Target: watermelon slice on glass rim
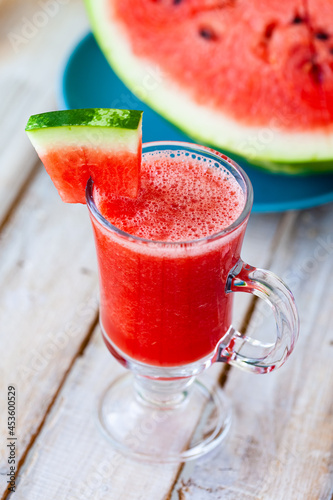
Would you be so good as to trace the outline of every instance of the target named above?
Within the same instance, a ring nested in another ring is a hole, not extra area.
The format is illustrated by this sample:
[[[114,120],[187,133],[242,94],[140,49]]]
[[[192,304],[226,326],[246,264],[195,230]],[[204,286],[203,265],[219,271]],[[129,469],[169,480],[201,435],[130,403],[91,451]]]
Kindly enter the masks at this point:
[[[73,203],[85,203],[85,191],[90,176],[97,187],[101,186],[105,192],[111,192],[117,195],[135,198],[139,190],[142,141],[142,112],[136,110],[100,109],[87,109],[56,111],[31,116],[26,127],[26,131],[31,141],[64,202]]]
[[[197,141],[245,158],[251,163],[275,172],[296,173],[315,173],[333,170],[333,29],[330,21],[333,17],[333,3],[327,0],[218,0],[85,0],[95,37],[114,70],[137,96]]]

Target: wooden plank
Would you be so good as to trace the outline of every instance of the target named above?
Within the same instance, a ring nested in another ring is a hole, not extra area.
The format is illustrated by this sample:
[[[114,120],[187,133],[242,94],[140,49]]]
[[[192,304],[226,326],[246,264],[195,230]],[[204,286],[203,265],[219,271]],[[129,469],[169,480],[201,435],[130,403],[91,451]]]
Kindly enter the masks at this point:
[[[125,371],[109,354],[102,342],[101,335],[98,328],[93,341],[88,347],[83,357],[78,360],[57,400],[56,404],[47,420],[47,424],[38,438],[33,448],[18,484],[18,498],[30,500],[65,498],[72,500],[89,498],[108,499],[126,498],[128,500],[151,498],[157,499],[162,497],[160,492],[168,489],[174,466],[159,466],[139,465],[118,455],[104,438],[97,425],[97,405],[98,397],[108,383]],[[70,460],[66,459],[70,448]]]
[[[2,354],[0,374],[1,395],[0,404],[0,415],[6,415],[6,388],[8,384],[16,385],[18,394],[18,459],[21,459],[43,420],[49,405],[56,393],[62,380],[96,319],[97,309],[98,283],[92,233],[86,207],[63,204],[47,175],[42,168],[34,183],[28,190],[14,215],[1,235],[0,258],[0,350]],[[6,430],[6,418],[0,418],[0,478],[1,494],[6,489],[4,472],[8,470],[6,443],[8,434]]]
[[[91,498],[109,500],[123,498],[128,500],[149,499],[158,500],[166,497],[178,471],[178,466],[164,466],[143,465],[124,458],[114,452],[111,446],[102,436],[96,424],[96,415],[97,399],[104,387],[124,370],[111,357],[102,342],[98,331],[94,340],[87,348],[83,356],[77,360],[46,421],[27,458],[19,479],[17,497],[27,500],[52,499],[65,498],[72,500]],[[245,244],[244,255],[255,263],[269,260],[271,246],[280,220],[280,216],[257,215],[252,218]],[[217,378],[221,369],[219,365],[210,370],[210,376]],[[243,315],[248,304],[239,302],[238,312],[239,316]],[[66,458],[70,448],[70,459]]]
[[[173,491],[172,499],[191,500],[218,498],[233,500],[267,499],[272,500],[292,499],[313,500],[331,500],[333,492],[332,446],[333,438],[333,336],[331,327],[333,318],[332,306],[333,300],[333,217],[332,204],[309,211],[299,213],[281,239],[276,249],[272,268],[289,282],[295,294],[301,318],[301,334],[296,350],[285,366],[276,372],[263,376],[252,376],[232,368],[225,388],[234,408],[234,424],[229,440],[224,447],[207,459],[184,469]],[[253,321],[260,334],[267,326],[266,313],[260,311]]]
[[[0,225],[6,214],[28,179],[36,163],[36,155],[25,134],[24,130],[28,117],[32,114],[56,108],[56,94],[58,90],[60,73],[66,57],[74,43],[88,29],[82,2],[78,0],[52,0],[48,2],[44,0],[9,0],[0,5],[0,94],[2,98],[0,102],[0,114],[2,118],[0,122]]]

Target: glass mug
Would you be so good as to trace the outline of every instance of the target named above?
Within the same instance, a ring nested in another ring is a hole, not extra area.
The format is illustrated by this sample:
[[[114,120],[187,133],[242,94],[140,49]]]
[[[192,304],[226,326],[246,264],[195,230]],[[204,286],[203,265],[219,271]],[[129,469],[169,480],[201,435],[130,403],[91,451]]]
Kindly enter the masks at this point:
[[[177,157],[177,151],[213,160],[215,168],[222,168],[237,181],[245,196],[245,203],[242,213],[230,226],[216,234],[200,239],[182,242],[152,241],[123,232],[104,219],[95,204],[93,181],[89,179],[86,190],[86,198],[94,233],[98,262],[100,286],[100,322],[104,340],[112,355],[132,372],[114,381],[104,393],[99,408],[99,419],[104,432],[120,452],[142,460],[156,462],[179,462],[196,458],[208,452],[220,443],[227,433],[230,425],[230,405],[219,388],[210,388],[196,380],[196,376],[216,362],[225,362],[253,373],[267,373],[281,366],[293,350],[299,332],[299,321],[293,295],[283,282],[271,272],[249,266],[241,260],[240,252],[253,200],[253,190],[248,177],[240,167],[226,156],[209,148],[189,143],[167,141],[143,144],[143,154],[156,151]],[[266,301],[272,308],[276,323],[276,336],[274,343],[264,343],[239,333],[231,325],[233,293],[239,291],[254,294]],[[249,347],[253,357],[248,356]]]

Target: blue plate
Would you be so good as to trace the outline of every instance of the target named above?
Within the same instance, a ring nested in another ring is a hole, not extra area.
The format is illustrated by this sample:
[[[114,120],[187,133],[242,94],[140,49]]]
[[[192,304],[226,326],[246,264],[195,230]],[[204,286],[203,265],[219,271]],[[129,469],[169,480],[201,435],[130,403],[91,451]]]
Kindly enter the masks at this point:
[[[92,34],[88,33],[80,42],[71,54],[63,72],[59,100],[60,107],[69,109],[82,108],[104,107],[130,109],[139,109],[144,111],[143,141],[168,140],[192,141],[172,125],[133,95],[112,70],[98,46]],[[305,176],[293,176],[270,174],[252,167],[238,159],[240,164],[248,174],[254,187],[254,201],[253,212],[274,212],[295,209],[307,208],[333,201],[333,174],[329,174]]]

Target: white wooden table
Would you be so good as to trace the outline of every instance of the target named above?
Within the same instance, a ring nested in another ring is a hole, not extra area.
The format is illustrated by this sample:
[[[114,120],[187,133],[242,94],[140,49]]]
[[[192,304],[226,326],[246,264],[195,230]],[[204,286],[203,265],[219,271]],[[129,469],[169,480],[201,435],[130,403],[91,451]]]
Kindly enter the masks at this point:
[[[104,387],[123,371],[103,346],[98,324],[98,285],[94,248],[86,207],[69,206],[62,203],[25,136],[24,128],[28,115],[56,108],[55,94],[62,65],[73,45],[89,26],[80,0],[52,0],[54,10],[43,17],[43,2],[36,0],[0,0],[0,7],[0,283],[0,341],[1,353],[0,376],[0,494],[2,499],[7,497],[8,450],[7,407],[7,387],[12,384],[17,390],[16,492],[10,496],[22,500],[133,500],[209,500],[213,499],[244,500],[262,499],[273,500],[333,500],[333,204],[306,211],[269,215],[252,214],[242,256],[251,264],[271,269],[284,278],[294,291],[301,316],[301,335],[294,354],[282,369],[267,376],[257,376],[219,366],[211,368],[207,375],[222,387],[234,406],[234,421],[228,441],[211,455],[192,463],[163,466],[141,465],[119,456],[103,438],[96,423],[96,402]],[[243,299],[236,302],[235,315],[244,332],[255,328],[260,335],[273,325],[271,317],[254,302]]]

